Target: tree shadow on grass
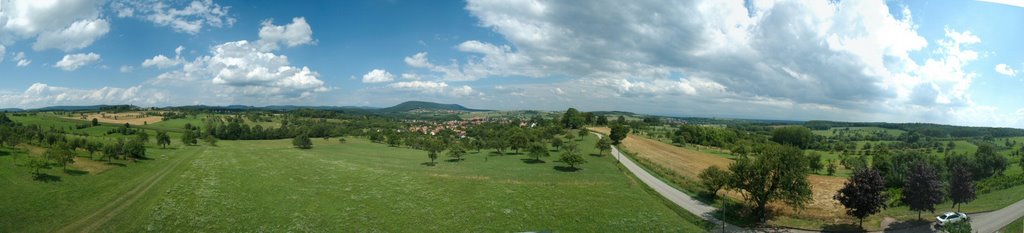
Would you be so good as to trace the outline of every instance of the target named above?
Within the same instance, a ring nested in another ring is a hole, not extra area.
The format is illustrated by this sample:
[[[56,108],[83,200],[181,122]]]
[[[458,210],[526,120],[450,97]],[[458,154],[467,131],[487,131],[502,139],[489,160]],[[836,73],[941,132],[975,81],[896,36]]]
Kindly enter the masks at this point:
[[[525,159],[520,159],[523,163],[530,164],[539,164],[546,163],[545,161],[537,159],[527,158],[523,158]]]
[[[461,159],[454,158],[450,159],[447,159],[444,161],[449,162],[460,162],[464,160],[465,159]]]
[[[89,173],[90,172],[86,171],[72,169],[70,170],[65,171],[65,173],[69,175],[76,176],[85,175]]]
[[[104,164],[111,165],[121,167],[126,167],[127,165],[123,163],[119,162],[109,162],[111,163],[106,163]]]
[[[597,153],[590,153],[589,155],[593,157],[605,157],[601,154]]]
[[[420,165],[433,167],[434,166],[436,165],[436,162],[422,162],[424,163],[420,163]]]
[[[571,167],[567,166],[554,166],[553,168],[558,171],[565,172],[575,172],[581,170],[580,168]]]
[[[59,182],[63,179],[61,177],[48,174],[44,173],[38,173],[40,174],[36,174],[33,176],[33,180],[34,180],[46,183],[53,182]]]
[[[7,156],[12,154],[8,151],[4,150],[0,150],[0,156]]]
[[[903,221],[894,223],[889,225],[883,232],[931,232],[931,225],[934,222],[928,221],[914,219],[916,220]]]
[[[756,216],[752,212],[752,211],[741,203],[737,202],[724,202],[721,207],[712,212],[713,216],[718,219],[723,220],[731,224],[742,227],[756,227],[759,222]]]
[[[498,151],[492,151],[488,153],[488,156],[501,156],[505,155],[505,154],[497,152]]]
[[[823,225],[822,227],[822,231],[825,232],[848,232],[852,233],[863,232],[867,232],[857,224],[841,223],[839,224],[831,224]]]

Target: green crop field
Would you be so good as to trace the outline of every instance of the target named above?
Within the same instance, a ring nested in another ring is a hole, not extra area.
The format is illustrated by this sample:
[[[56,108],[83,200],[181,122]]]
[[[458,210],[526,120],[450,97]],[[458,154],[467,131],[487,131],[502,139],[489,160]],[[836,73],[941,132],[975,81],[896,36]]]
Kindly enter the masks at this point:
[[[372,143],[353,137],[343,144],[335,140],[315,139],[313,150],[293,149],[289,140],[243,141],[222,141],[216,146],[183,146],[175,139],[171,148],[161,149],[151,144],[148,153],[150,159],[137,162],[117,161],[112,165],[89,161],[91,165],[111,166],[101,173],[89,173],[77,163],[67,175],[57,165],[45,170],[47,181],[33,180],[27,166],[11,164],[16,154],[20,165],[32,154],[24,150],[0,149],[0,197],[6,204],[0,206],[0,232],[102,231],[141,232],[205,231],[209,232],[296,231],[404,231],[415,229],[437,232],[487,232],[530,231],[585,232],[610,231],[625,232],[704,231],[688,219],[696,218],[676,211],[625,172],[609,157],[585,156],[588,161],[579,171],[566,172],[556,169],[556,152],[543,163],[526,163],[524,155],[496,155],[485,151],[471,154],[462,162],[447,161],[444,156],[436,166],[425,166],[427,152]],[[580,142],[586,154],[596,153],[592,147],[596,139],[591,135]]]

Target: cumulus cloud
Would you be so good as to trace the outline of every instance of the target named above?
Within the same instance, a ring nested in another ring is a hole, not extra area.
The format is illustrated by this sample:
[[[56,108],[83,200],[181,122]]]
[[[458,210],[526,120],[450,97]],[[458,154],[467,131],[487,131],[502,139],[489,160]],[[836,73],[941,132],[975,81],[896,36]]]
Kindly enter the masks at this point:
[[[69,54],[64,56],[61,60],[57,62],[54,66],[55,67],[62,69],[66,71],[72,71],[76,70],[81,67],[85,66],[92,63],[98,62],[100,59],[100,55],[95,53],[87,53],[89,54],[82,53],[77,54]]]
[[[425,52],[404,58],[407,65],[441,74],[447,80],[466,80],[502,76],[545,76],[568,77],[583,81],[568,81],[591,88],[610,90],[612,94],[640,102],[665,96],[691,98],[699,104],[714,106],[726,101],[745,101],[786,109],[827,112],[840,119],[855,115],[907,115],[907,104],[936,111],[939,122],[952,118],[950,109],[971,108],[974,104],[967,92],[976,74],[964,68],[979,57],[970,47],[982,40],[968,31],[946,29],[944,36],[929,47],[929,41],[919,34],[909,8],[892,9],[883,1],[703,1],[684,2],[651,0],[609,3],[598,1],[573,2],[469,0],[466,8],[482,25],[502,35],[511,45],[496,45],[469,39],[455,47],[470,56],[466,61],[444,65],[430,63]],[[909,55],[916,53],[929,55],[917,61]],[[937,120],[917,118],[898,118],[902,120]],[[705,98],[708,93],[717,98]]]
[[[307,67],[291,66],[287,56],[273,53],[276,47],[268,48],[265,43],[242,40],[215,45],[211,48],[208,55],[201,56],[181,64],[181,68],[157,75],[156,83],[176,84],[187,83],[200,85],[213,84],[210,91],[216,92],[219,98],[241,101],[279,102],[310,97],[317,93],[325,92],[331,89],[319,78],[320,74]],[[178,60],[183,47],[179,47],[176,51]]]
[[[1011,67],[1005,64],[997,64],[995,67],[995,71],[998,73],[1008,76],[1015,76],[1017,73],[1017,71]]]
[[[314,43],[312,36],[312,32],[311,28],[304,17],[293,18],[292,23],[285,25],[274,25],[271,19],[263,21],[262,26],[259,32],[260,42],[265,43],[272,48],[276,48],[279,43],[291,47],[302,45],[310,44]]]
[[[36,38],[33,49],[42,50],[53,48],[68,51],[79,49],[89,46],[99,38],[109,32],[109,25],[106,20],[98,18],[103,1],[97,0],[47,1],[18,1],[2,0],[0,10],[0,43],[9,44],[18,40]]]
[[[109,23],[103,19],[95,19],[91,20],[83,20],[75,22],[66,28],[56,31],[50,31],[42,33],[37,37],[37,41],[33,45],[33,49],[38,51],[52,48],[68,51],[84,48],[90,45],[96,40],[109,32]]]
[[[167,97],[166,93],[156,90],[152,90],[142,91],[142,86],[134,86],[125,88],[109,87],[104,87],[96,89],[80,89],[65,87],[53,86],[42,83],[34,83],[23,92],[19,93],[5,94],[0,94],[0,105],[7,106],[30,107],[41,107],[55,105],[86,105],[100,103],[108,103],[143,104],[150,105],[161,102],[166,101]]]
[[[458,97],[471,95],[475,93],[472,87],[465,85],[453,87],[444,82],[424,81],[409,81],[405,82],[397,82],[386,85],[390,88],[401,91],[411,91],[426,94],[431,94]]]
[[[374,69],[367,73],[362,76],[362,83],[374,83],[389,82],[394,80],[394,76],[390,73],[385,70],[381,69]]]
[[[182,46],[178,46],[175,50],[176,55],[174,59],[169,58],[161,54],[154,56],[153,58],[144,60],[142,64],[143,67],[151,67],[155,66],[161,69],[164,69],[176,66],[184,62],[184,61],[181,57],[181,53],[185,48]]]
[[[123,18],[128,17],[140,18],[160,26],[171,27],[174,31],[192,34],[198,34],[205,26],[220,28],[226,26],[230,28],[237,20],[229,15],[230,7],[220,5],[210,0],[195,0],[183,6],[172,6],[164,2],[154,2],[120,0],[115,1],[110,4],[119,17]]]
[[[134,69],[134,67],[132,66],[126,65],[119,67],[119,71],[122,73],[131,73]]]
[[[11,59],[17,62],[16,66],[19,67],[24,67],[30,65],[32,61],[25,58],[25,56],[24,52],[16,52],[18,53],[14,53],[14,55]]]

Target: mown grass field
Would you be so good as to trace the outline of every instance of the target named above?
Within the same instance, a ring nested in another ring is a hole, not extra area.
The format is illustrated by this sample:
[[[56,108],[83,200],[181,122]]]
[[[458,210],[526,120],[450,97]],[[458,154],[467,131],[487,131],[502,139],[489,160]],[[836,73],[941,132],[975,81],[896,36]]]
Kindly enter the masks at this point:
[[[704,230],[686,219],[695,219],[672,208],[624,171],[609,157],[586,156],[588,162],[577,172],[555,170],[557,154],[544,159],[546,163],[527,163],[525,155],[496,155],[485,151],[471,154],[462,162],[447,161],[443,156],[436,166],[426,166],[426,152],[377,144],[353,137],[343,144],[335,140],[315,139],[313,150],[293,149],[289,140],[249,141],[222,141],[216,146],[181,146],[176,137],[171,149],[159,149],[151,144],[148,153],[152,159],[138,162],[116,161],[114,167],[101,173],[74,172],[65,175],[58,166],[45,170],[51,177],[49,183],[33,180],[27,167],[12,165],[12,154],[18,154],[18,163],[26,162],[27,151],[0,149],[0,197],[6,204],[0,206],[0,232],[106,231],[133,232],[203,231],[207,232],[298,231],[500,232],[517,231],[593,232],[602,231],[635,232],[698,232]],[[594,136],[579,141],[585,152],[593,155]]]

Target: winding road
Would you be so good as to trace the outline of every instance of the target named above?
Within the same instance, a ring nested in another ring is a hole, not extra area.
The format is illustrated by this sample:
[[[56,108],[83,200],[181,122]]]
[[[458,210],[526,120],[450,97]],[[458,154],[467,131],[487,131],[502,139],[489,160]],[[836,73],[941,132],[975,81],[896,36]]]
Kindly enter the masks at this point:
[[[819,232],[796,229],[762,228],[743,228],[729,224],[715,218],[712,214],[715,208],[701,202],[678,190],[649,173],[619,151],[616,146],[612,146],[612,155],[632,173],[648,186],[666,199],[686,210],[710,222],[716,224],[716,228],[710,232],[783,232],[800,233]],[[971,221],[974,232],[982,233],[993,233],[1024,215],[1024,199],[999,210],[971,215]],[[931,224],[893,230],[877,231],[881,232],[898,232],[902,233],[931,232],[938,232]],[[604,136],[598,133],[592,133],[600,137]]]

